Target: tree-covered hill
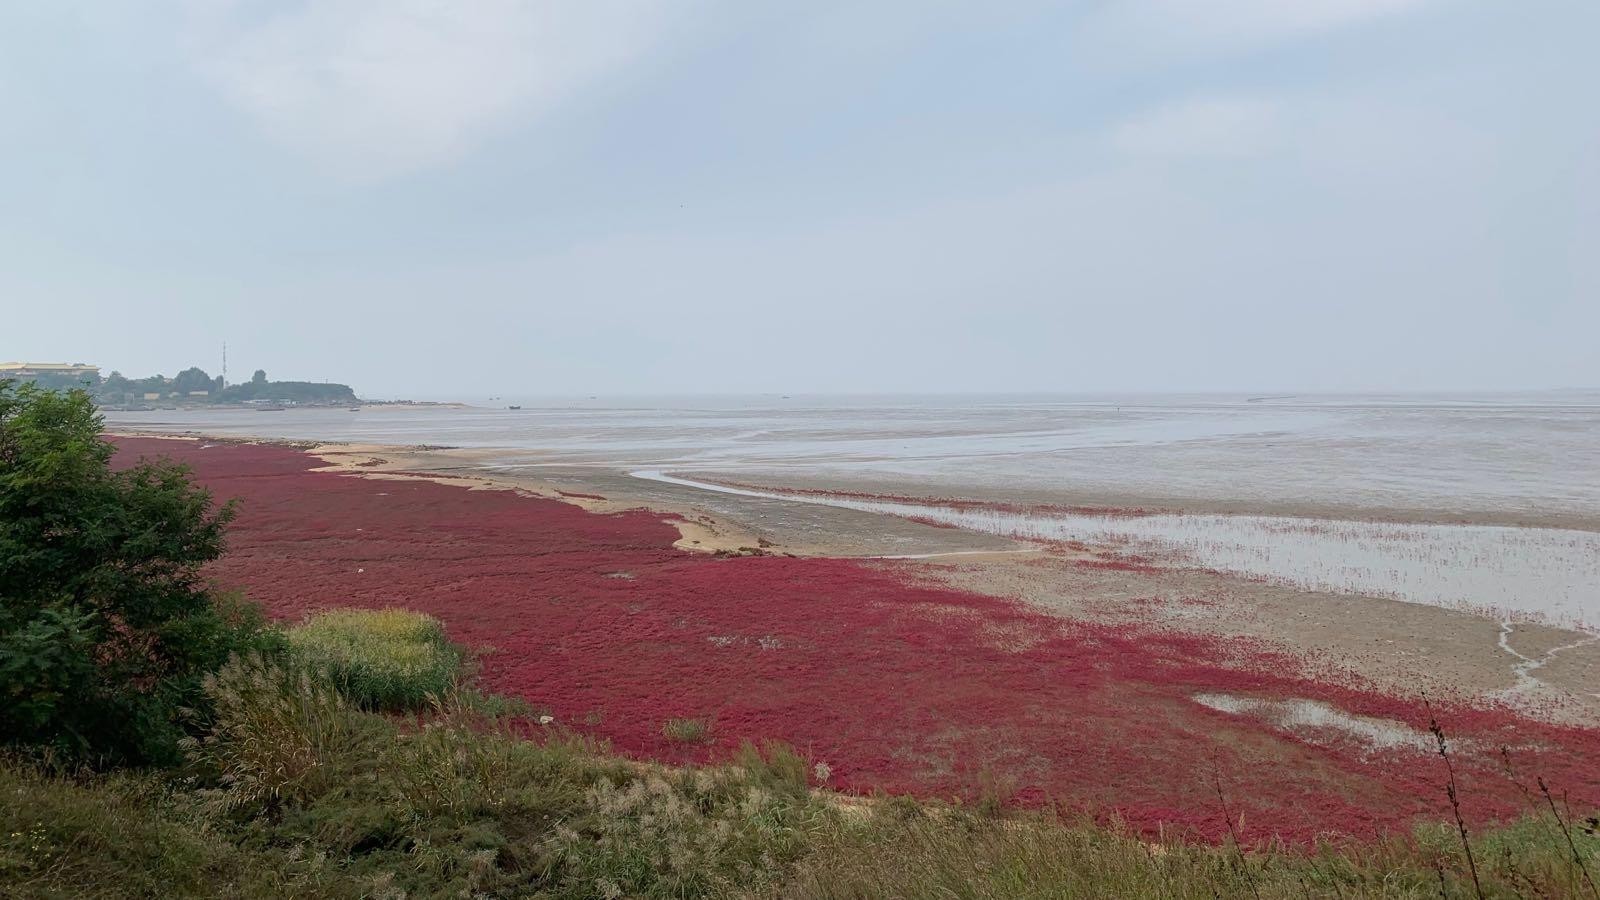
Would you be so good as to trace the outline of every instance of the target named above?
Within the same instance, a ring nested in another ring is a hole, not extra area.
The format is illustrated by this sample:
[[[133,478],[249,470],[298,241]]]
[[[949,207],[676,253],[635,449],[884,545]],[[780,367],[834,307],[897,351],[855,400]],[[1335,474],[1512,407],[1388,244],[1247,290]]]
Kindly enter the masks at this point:
[[[91,390],[96,401],[103,405],[136,405],[142,403],[248,403],[341,404],[357,402],[357,396],[351,387],[345,384],[298,381],[271,381],[263,370],[257,370],[249,382],[226,385],[220,377],[214,378],[198,367],[192,367],[171,378],[158,375],[132,380],[115,371]]]

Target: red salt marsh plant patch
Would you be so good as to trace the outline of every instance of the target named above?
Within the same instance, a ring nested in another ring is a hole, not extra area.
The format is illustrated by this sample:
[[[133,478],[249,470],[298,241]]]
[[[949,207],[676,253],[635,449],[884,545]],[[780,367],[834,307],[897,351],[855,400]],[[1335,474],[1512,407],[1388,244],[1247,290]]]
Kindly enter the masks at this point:
[[[781,739],[830,769],[832,787],[973,798],[997,778],[1016,784],[1018,802],[1119,815],[1138,828],[1187,827],[1210,839],[1226,834],[1212,775],[1219,779],[1246,839],[1371,833],[1449,816],[1437,755],[1368,746],[1326,730],[1300,735],[1269,716],[1233,714],[1196,703],[1196,695],[1315,701],[1356,716],[1427,730],[1428,715],[1419,704],[1350,685],[1294,679],[1298,664],[1257,644],[1139,626],[1094,624],[1051,617],[1009,601],[918,583],[903,566],[769,556],[717,559],[672,548],[678,532],[651,511],[598,516],[561,502],[418,480],[371,480],[352,474],[310,471],[321,463],[293,449],[267,445],[199,446],[188,441],[119,440],[123,458],[166,454],[189,463],[218,497],[241,500],[229,554],[211,573],[289,620],[329,607],[407,607],[437,617],[454,640],[481,651],[485,688],[526,698],[567,725],[608,739],[628,755],[674,762],[726,759],[743,740]],[[1503,711],[1438,706],[1445,728],[1466,747],[1456,765],[1469,822],[1513,816],[1523,798],[1500,772],[1496,750],[1510,744],[1523,772],[1543,775],[1581,809],[1600,803],[1600,733],[1533,723]],[[674,741],[663,730],[672,719],[715,722],[703,742]]]

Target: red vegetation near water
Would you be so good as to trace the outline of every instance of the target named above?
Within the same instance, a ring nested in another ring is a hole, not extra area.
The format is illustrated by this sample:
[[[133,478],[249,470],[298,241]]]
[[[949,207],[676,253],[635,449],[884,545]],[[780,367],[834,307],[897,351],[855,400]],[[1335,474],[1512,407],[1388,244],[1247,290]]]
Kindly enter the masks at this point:
[[[675,549],[676,529],[649,511],[600,516],[557,501],[423,481],[313,471],[320,462],[287,447],[121,438],[119,460],[164,454],[189,464],[216,496],[240,501],[228,555],[213,571],[218,583],[241,588],[279,618],[296,619],[327,606],[410,607],[441,618],[454,639],[483,653],[482,678],[490,690],[524,697],[569,727],[607,739],[630,756],[680,762],[725,758],[742,740],[780,739],[830,768],[835,789],[973,797],[987,784],[1014,785],[1018,802],[1117,816],[1140,828],[1174,827],[1215,839],[1226,832],[1217,786],[1244,838],[1304,841],[1318,836],[1404,830],[1414,818],[1448,818],[1441,759],[1414,749],[1372,750],[1352,738],[1321,732],[1293,736],[1264,722],[1205,709],[1191,699],[1197,692],[1323,700],[1353,714],[1394,719],[1425,730],[1429,714],[1418,704],[1361,689],[1291,677],[1298,666],[1252,644],[1160,630],[1065,621],[1003,600],[919,584],[892,569],[844,560],[762,556],[719,559]],[[1600,733],[1533,723],[1506,712],[1443,707],[1439,716],[1455,742],[1465,813],[1473,823],[1514,816],[1526,801],[1499,767],[1499,748],[1509,743],[1523,778],[1541,774],[1579,808],[1600,804]],[[708,744],[684,746],[662,736],[665,719],[696,716],[713,722]]]

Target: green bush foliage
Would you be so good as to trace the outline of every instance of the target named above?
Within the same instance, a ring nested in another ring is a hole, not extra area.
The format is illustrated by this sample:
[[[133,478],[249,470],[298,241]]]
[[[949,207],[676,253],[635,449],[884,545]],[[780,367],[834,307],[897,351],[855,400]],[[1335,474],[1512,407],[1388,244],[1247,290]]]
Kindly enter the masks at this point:
[[[288,643],[306,664],[325,669],[329,679],[350,700],[365,709],[393,711],[417,710],[449,692],[454,684],[461,656],[446,638],[441,623],[427,615],[400,609],[366,610],[354,609],[324,612],[288,632]]]
[[[58,759],[101,763],[174,761],[181,732],[179,711],[200,701],[200,679],[237,650],[269,647],[273,639],[251,607],[216,600],[203,581],[200,567],[219,556],[231,508],[214,506],[209,494],[193,485],[182,467],[155,461],[113,471],[113,448],[100,438],[102,422],[85,392],[51,392],[35,386],[0,382],[0,743],[46,749]]]

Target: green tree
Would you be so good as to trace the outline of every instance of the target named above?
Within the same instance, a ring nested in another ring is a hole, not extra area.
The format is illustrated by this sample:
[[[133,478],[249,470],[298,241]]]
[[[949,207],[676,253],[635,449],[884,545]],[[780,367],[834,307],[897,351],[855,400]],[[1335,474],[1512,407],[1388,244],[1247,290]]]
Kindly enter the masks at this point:
[[[102,423],[85,391],[57,392],[0,381],[0,743],[50,747],[68,758],[92,762],[167,762],[176,759],[182,710],[201,703],[200,677],[221,665],[233,651],[267,643],[258,613],[238,604],[218,604],[202,579],[201,567],[221,555],[231,505],[215,508],[209,493],[192,484],[183,466],[147,460],[121,470],[112,468],[114,448],[100,438]]]
[[[134,390],[133,384],[118,371],[112,371],[100,387],[97,394],[100,398],[115,401],[125,400]]]
[[[197,367],[192,367],[179,373],[174,379],[173,390],[182,395],[198,391],[210,391],[214,386],[211,378],[205,371]]]
[[[267,382],[267,375],[263,369],[256,369],[251,378],[251,383],[257,385],[265,385]]]

